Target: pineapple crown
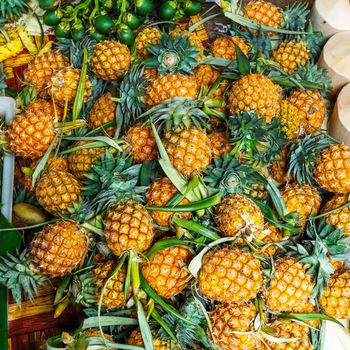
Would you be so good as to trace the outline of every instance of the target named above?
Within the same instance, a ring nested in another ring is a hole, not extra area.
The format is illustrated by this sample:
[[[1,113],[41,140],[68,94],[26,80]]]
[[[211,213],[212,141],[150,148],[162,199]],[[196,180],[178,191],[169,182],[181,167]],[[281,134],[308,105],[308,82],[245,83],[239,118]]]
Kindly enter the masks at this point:
[[[337,261],[344,261],[348,259],[350,252],[350,237],[343,236],[343,229],[335,228],[332,223],[327,223],[323,220],[316,224],[314,220],[312,220],[307,227],[307,235],[309,239],[301,241],[300,243],[290,247],[290,251],[288,254],[297,258],[302,263],[308,265],[307,273],[313,276],[315,285],[310,298],[315,298],[323,293],[324,287],[328,285],[329,278],[335,271],[329,259],[331,258]]]
[[[305,2],[296,2],[286,7],[283,12],[284,20],[284,29],[291,31],[300,31],[300,32],[304,31],[308,18],[310,14],[310,10],[308,4]],[[284,40],[289,40],[295,38],[295,35],[292,36],[287,34],[288,35],[284,35]]]
[[[143,73],[144,68],[142,65],[134,64],[130,68],[124,77],[119,87],[119,102],[117,106],[116,113],[118,116],[118,121],[117,126],[116,137],[119,137],[120,131],[126,131],[131,121],[132,121],[143,113],[145,109],[145,105],[143,99],[144,94],[145,96],[146,88],[148,83],[146,78],[144,78]]]
[[[111,204],[117,201],[132,198],[139,200],[143,200],[143,195],[146,191],[146,187],[137,185],[139,181],[142,164],[133,165],[133,159],[124,153],[118,153],[115,158],[110,151],[106,151],[99,161],[95,162],[88,174],[86,174],[87,180],[84,181],[84,187],[82,193],[85,197],[85,201],[81,205],[72,215],[75,220],[82,221],[89,219],[107,208]]]
[[[275,117],[270,123],[266,125],[265,118],[261,118],[253,111],[250,112],[246,112],[236,115],[230,116],[227,125],[229,132],[229,140],[233,148],[230,154],[236,157],[252,162],[258,161],[266,164],[275,159],[276,155],[280,153],[280,149],[288,143],[283,132],[280,127],[280,121]]]
[[[296,143],[291,145],[289,153],[289,161],[287,174],[288,178],[293,177],[295,181],[302,185],[303,183],[307,183],[316,186],[317,184],[313,178],[313,169],[317,158],[321,151],[325,148],[334,143],[334,142],[328,135],[321,133],[313,135],[308,135]]]
[[[21,306],[22,296],[23,295],[33,303],[34,302],[33,293],[38,293],[37,284],[43,284],[48,278],[37,271],[34,268],[31,264],[30,260],[27,255],[27,250],[25,250],[20,254],[18,253],[15,255],[8,253],[6,257],[0,257],[0,284],[4,285],[7,289],[11,290],[13,298],[18,305]]]
[[[68,294],[73,296],[75,302],[87,307],[97,304],[97,300],[95,295],[97,288],[95,282],[95,278],[90,270],[74,275],[68,289]]]
[[[193,68],[197,66],[198,64],[197,58],[200,53],[196,46],[191,46],[188,35],[182,37],[181,33],[178,33],[175,38],[166,33],[162,33],[159,43],[158,45],[147,43],[149,51],[153,57],[146,59],[144,62],[146,68],[158,69],[158,74],[174,73],[193,74]]]
[[[231,193],[240,194],[247,190],[253,190],[252,185],[257,184],[267,185],[266,179],[250,166],[246,164],[242,164],[236,159],[226,152],[222,157],[215,157],[213,161],[204,172],[204,181],[211,187],[218,189],[223,196]]]
[[[0,20],[2,16],[5,20],[15,20],[21,16],[21,15],[29,10],[29,7],[26,0],[2,0],[0,3]]]
[[[142,115],[140,116],[143,118],[148,117],[150,122],[158,124],[158,129],[160,130],[164,127],[168,130],[172,128],[176,128],[183,125],[188,129],[192,124],[199,128],[204,127],[208,127],[209,116],[201,109],[204,105],[203,101],[196,99],[188,99],[181,97],[175,97],[155,106]]]

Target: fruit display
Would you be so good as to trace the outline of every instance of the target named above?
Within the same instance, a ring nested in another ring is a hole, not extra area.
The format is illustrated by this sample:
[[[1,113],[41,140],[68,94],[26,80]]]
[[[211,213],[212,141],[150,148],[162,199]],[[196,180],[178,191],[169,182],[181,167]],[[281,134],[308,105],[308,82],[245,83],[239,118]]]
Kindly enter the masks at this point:
[[[322,33],[312,31],[309,7],[303,3],[294,3],[282,9],[266,0],[247,1],[241,4],[223,1],[214,7],[217,14],[202,11],[201,20],[193,19],[201,10],[202,2],[189,0],[166,1],[136,0],[35,1],[36,7],[20,0],[8,0],[9,8],[0,5],[0,14],[7,23],[0,27],[0,33],[9,40],[0,53],[0,61],[14,58],[32,38],[20,18],[34,16],[47,33],[56,33],[45,45],[44,32],[41,48],[32,52],[23,72],[22,86],[15,92],[7,87],[6,70],[0,69],[0,95],[12,93],[17,101],[17,113],[9,124],[0,123],[0,152],[15,155],[14,216],[7,222],[1,215],[0,235],[10,227],[24,239],[11,250],[0,256],[0,285],[7,288],[18,310],[30,303],[36,304],[38,290],[49,283],[54,290],[50,306],[56,320],[77,307],[79,328],[52,331],[44,340],[47,350],[66,349],[192,350],[197,349],[238,350],[323,349],[325,324],[333,323],[342,332],[340,320],[350,318],[350,146],[330,136],[326,129],[331,103],[329,96],[332,86],[326,69],[319,66],[318,61],[324,42]],[[205,24],[215,27],[208,43],[197,29]],[[226,17],[227,26],[216,26],[217,16]]]

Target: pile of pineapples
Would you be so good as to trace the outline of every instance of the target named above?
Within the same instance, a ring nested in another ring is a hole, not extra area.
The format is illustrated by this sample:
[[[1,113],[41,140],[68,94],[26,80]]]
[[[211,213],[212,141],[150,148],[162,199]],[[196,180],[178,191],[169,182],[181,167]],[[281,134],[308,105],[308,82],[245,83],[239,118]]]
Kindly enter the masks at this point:
[[[55,278],[59,280],[55,301],[57,317],[73,302],[85,307],[86,318],[79,331],[49,340],[65,344],[67,349],[84,349],[95,344],[102,348],[147,349],[279,349],[315,349],[321,346],[323,322],[350,317],[350,273],[346,262],[350,252],[350,147],[331,138],[324,129],[330,105],[326,94],[331,88],[326,71],[316,65],[323,42],[321,33],[313,33],[308,19],[309,11],[305,5],[296,4],[283,10],[268,2],[257,0],[237,8],[231,3],[223,3],[222,13],[232,21],[227,33],[218,33],[214,41],[204,47],[193,26],[186,29],[151,22],[138,33],[133,50],[112,38],[98,42],[86,40],[77,43],[61,38],[53,50],[34,58],[25,72],[26,88],[19,95],[19,112],[4,133],[4,147],[16,154],[16,214],[20,226],[25,226],[33,239],[18,255],[2,258],[0,265],[0,282],[9,288],[18,305],[24,297],[34,301],[37,286]]]

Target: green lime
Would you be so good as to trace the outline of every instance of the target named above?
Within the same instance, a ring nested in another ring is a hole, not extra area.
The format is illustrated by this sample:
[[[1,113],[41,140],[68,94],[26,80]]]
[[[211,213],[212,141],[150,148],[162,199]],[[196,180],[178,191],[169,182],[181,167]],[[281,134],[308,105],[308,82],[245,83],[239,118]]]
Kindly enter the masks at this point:
[[[176,3],[173,1],[166,1],[159,7],[158,14],[159,17],[164,20],[169,20],[173,19],[176,13]]]
[[[84,38],[86,31],[86,29],[82,27],[80,28],[73,28],[71,31],[71,36],[74,42],[76,42],[80,41]]]
[[[123,43],[129,46],[129,47],[133,45],[135,38],[132,30],[126,26],[125,25],[118,27],[117,36],[118,40],[119,40]]]
[[[105,39],[106,35],[99,32],[94,29],[90,32],[90,38],[96,41],[100,41]]]
[[[57,38],[69,38],[70,36],[70,27],[68,23],[62,22],[56,26],[54,30],[54,33]]]
[[[55,0],[39,0],[39,4],[40,8],[46,10],[53,9],[57,7],[59,1]]]
[[[125,15],[125,23],[129,28],[133,30],[137,29],[140,25],[141,23],[141,19],[134,13],[130,12]]]
[[[198,1],[186,0],[182,7],[186,15],[191,16],[193,16],[197,14],[201,11],[201,5]]]
[[[154,9],[154,2],[151,0],[136,0],[135,5],[135,9],[136,13],[140,15],[145,16],[151,13]]]
[[[101,15],[97,17],[96,17],[94,22],[94,26],[98,32],[102,33],[103,34],[108,34],[112,28],[114,23],[112,17],[111,17],[107,15]]]
[[[54,26],[58,25],[61,21],[61,15],[60,10],[48,10],[44,13],[43,18],[43,23],[49,26]]]

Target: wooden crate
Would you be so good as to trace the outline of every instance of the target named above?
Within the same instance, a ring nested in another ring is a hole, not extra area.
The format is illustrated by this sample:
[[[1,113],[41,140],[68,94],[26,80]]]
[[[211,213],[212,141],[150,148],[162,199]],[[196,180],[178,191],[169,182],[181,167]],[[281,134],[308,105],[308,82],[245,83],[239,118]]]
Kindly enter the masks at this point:
[[[29,301],[24,301],[21,309],[9,298],[8,314],[9,330],[8,350],[42,350],[46,349],[45,344],[46,340],[51,337],[59,334],[64,330],[71,330],[79,326],[82,319],[82,312],[81,308],[74,306],[69,307],[59,318],[54,319],[54,308],[53,304],[55,293],[54,288],[48,284],[39,289],[38,295],[35,299],[34,305]]]

